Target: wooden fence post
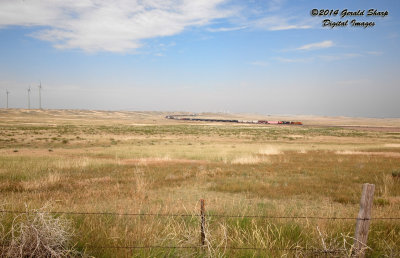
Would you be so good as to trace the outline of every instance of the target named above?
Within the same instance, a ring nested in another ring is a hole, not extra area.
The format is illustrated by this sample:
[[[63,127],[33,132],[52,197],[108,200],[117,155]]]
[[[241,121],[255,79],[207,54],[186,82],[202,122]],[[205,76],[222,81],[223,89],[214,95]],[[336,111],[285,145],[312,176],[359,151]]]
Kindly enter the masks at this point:
[[[204,199],[200,199],[200,207],[201,223],[201,245],[204,246],[205,244],[205,201]]]
[[[369,228],[371,216],[371,210],[372,208],[375,185],[366,183],[367,184],[363,184],[362,194],[360,202],[360,208],[357,219],[355,233],[354,247],[355,255],[359,257],[365,257],[365,253],[367,245],[367,241]]]

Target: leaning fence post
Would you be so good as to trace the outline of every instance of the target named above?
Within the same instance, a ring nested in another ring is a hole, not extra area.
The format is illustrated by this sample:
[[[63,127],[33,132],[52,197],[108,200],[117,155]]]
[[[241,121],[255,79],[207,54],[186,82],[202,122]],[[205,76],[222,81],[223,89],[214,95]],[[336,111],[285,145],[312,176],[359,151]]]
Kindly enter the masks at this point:
[[[365,252],[367,245],[368,232],[370,223],[371,215],[371,210],[372,208],[375,185],[366,183],[367,184],[363,184],[362,194],[360,202],[360,209],[357,218],[355,233],[354,247],[355,255],[359,257],[365,257]]]
[[[201,225],[201,236],[200,241],[201,239],[201,245],[204,246],[205,244],[205,201],[204,199],[200,199],[200,207]]]

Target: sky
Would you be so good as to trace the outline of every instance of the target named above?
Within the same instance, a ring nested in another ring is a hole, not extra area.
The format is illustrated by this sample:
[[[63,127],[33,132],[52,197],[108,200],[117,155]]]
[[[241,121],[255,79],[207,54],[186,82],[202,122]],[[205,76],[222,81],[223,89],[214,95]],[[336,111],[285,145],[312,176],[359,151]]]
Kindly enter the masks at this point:
[[[400,117],[400,1],[386,0],[321,1],[316,0],[115,0],[0,0],[0,108],[5,108],[7,104],[11,108],[28,108],[28,87],[31,87],[31,108],[39,108],[39,82],[42,86],[42,107],[49,109],[129,110],[251,113],[266,115],[313,115],[367,117]],[[331,15],[312,15],[312,9],[333,11]],[[327,18],[333,25],[347,22],[346,26],[322,26]],[[376,15],[366,16],[370,9],[377,10]],[[353,20],[366,26],[353,26]],[[358,10],[365,12],[356,16]]]

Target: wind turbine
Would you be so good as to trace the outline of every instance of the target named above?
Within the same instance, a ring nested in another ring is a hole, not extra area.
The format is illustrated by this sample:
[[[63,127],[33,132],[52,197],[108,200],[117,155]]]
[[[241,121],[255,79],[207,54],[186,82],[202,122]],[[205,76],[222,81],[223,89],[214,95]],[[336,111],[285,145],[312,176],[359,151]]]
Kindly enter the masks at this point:
[[[7,102],[6,107],[8,110],[8,96],[10,92],[9,93],[8,89],[6,89],[7,100],[6,104]]]
[[[29,86],[28,90],[27,88],[28,94],[28,109],[30,109],[30,98],[31,86]]]
[[[41,88],[42,90],[41,80],[39,86],[38,84],[39,92],[39,109],[42,109],[41,100]]]

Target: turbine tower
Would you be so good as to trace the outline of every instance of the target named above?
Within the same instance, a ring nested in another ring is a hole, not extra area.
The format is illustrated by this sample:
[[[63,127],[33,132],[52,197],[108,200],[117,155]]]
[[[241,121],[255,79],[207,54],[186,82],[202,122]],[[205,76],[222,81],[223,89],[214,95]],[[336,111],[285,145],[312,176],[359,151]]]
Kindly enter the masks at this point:
[[[31,86],[29,86],[28,90],[27,88],[28,94],[28,109],[30,109],[30,98]]]
[[[7,100],[6,105],[7,110],[8,108],[8,98],[10,91],[9,93],[8,89],[6,89]]]
[[[39,92],[39,109],[42,109],[41,100],[41,88],[42,90],[41,80],[39,86],[38,84]]]

